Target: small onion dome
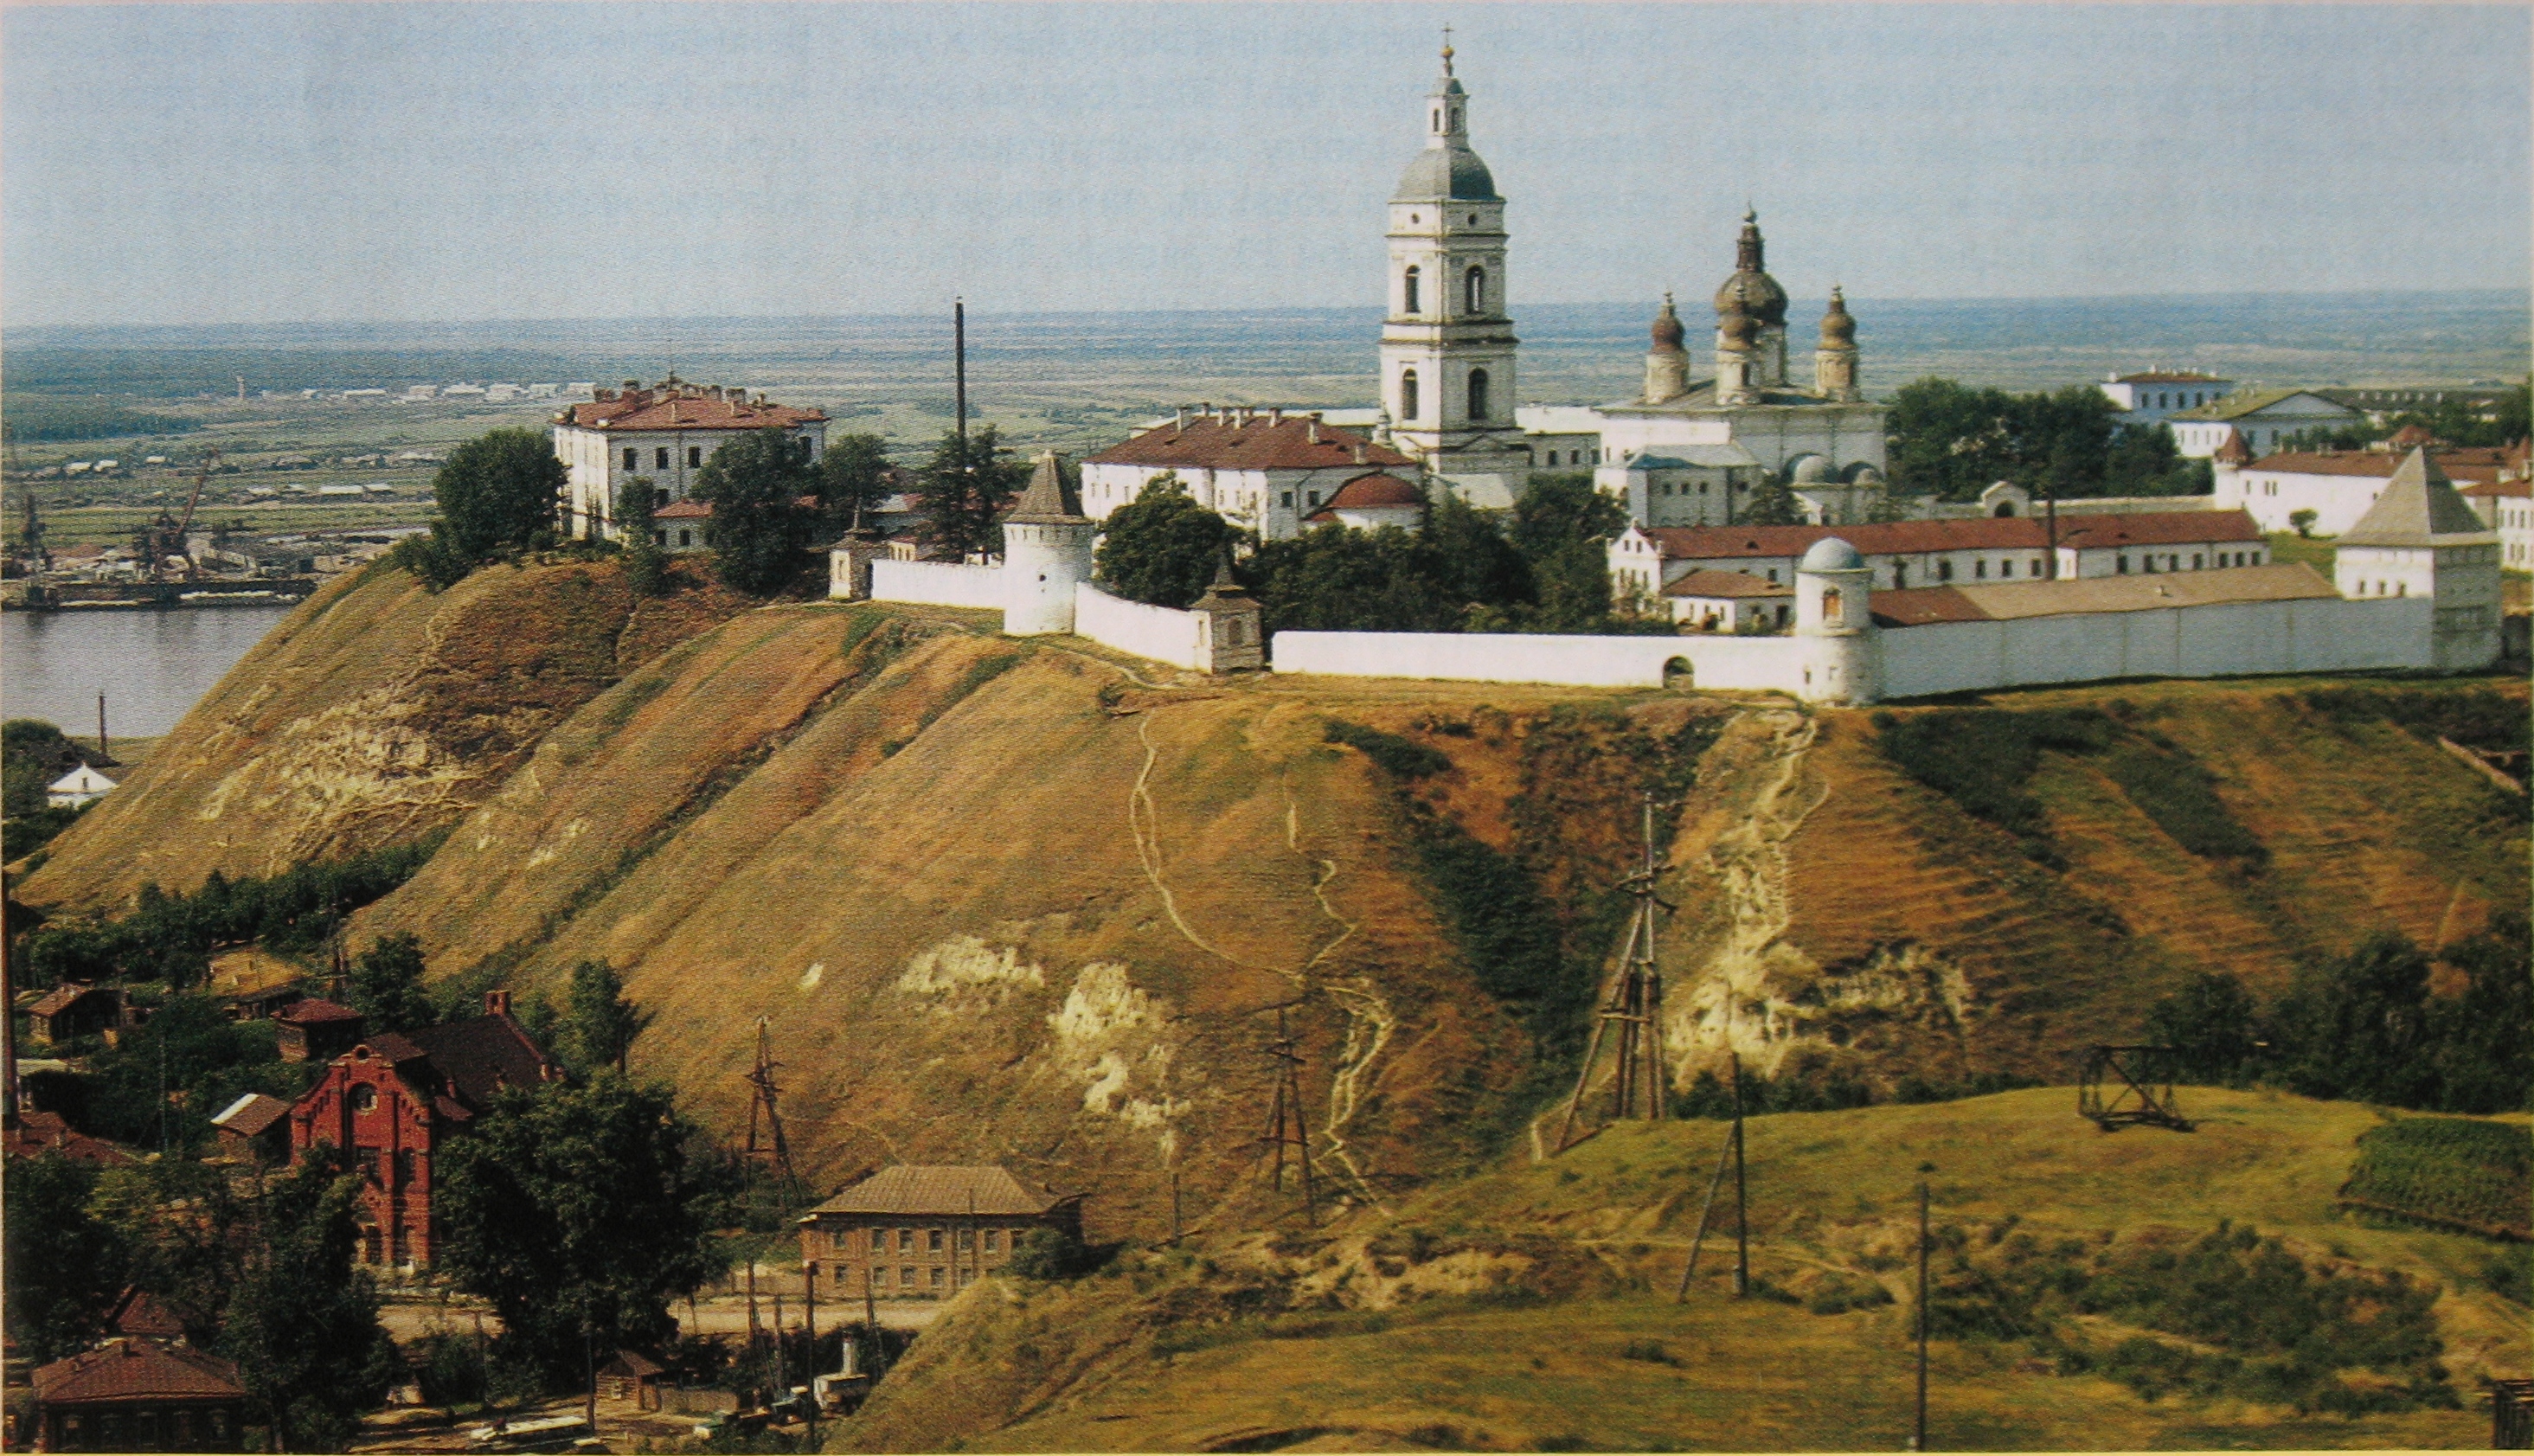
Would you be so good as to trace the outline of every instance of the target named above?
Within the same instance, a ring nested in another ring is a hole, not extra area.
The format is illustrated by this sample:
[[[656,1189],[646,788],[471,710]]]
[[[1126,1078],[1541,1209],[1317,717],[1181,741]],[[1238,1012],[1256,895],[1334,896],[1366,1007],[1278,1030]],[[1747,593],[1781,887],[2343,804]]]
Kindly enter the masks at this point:
[[[1756,348],[1760,322],[1753,315],[1738,308],[1720,309],[1720,330],[1724,347],[1739,352],[1747,352]]]
[[[1788,300],[1784,289],[1765,272],[1764,243],[1753,212],[1746,211],[1738,243],[1736,270],[1719,289],[1714,302],[1720,317],[1730,307],[1755,315],[1763,326],[1783,326]]]
[[[1856,323],[1845,307],[1841,290],[1836,285],[1831,292],[1829,307],[1821,324],[1821,343],[1824,348],[1839,349],[1854,348]]]
[[[1672,295],[1666,291],[1660,310],[1651,326],[1650,333],[1653,348],[1657,352],[1683,352],[1686,332],[1676,314]]]
[[[1808,573],[1827,573],[1862,570],[1866,566],[1863,558],[1850,543],[1834,536],[1819,540],[1808,550],[1799,563],[1797,570]]]
[[[1850,469],[1848,477],[1851,483],[1861,486],[1880,486],[1885,484],[1886,479],[1882,471],[1869,462],[1861,462]]]
[[[1835,483],[1837,476],[1830,459],[1816,454],[1806,454],[1795,460],[1790,477],[1791,483],[1798,485],[1821,485]]]

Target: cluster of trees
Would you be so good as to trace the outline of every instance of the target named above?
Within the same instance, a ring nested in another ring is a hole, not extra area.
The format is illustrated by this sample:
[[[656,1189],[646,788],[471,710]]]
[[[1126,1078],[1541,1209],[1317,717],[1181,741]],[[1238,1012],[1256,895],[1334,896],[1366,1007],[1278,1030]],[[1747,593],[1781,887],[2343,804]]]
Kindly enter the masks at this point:
[[[1669,630],[1658,620],[1613,613],[1604,543],[1627,525],[1622,507],[1593,488],[1589,474],[1538,475],[1511,513],[1485,514],[1447,492],[1428,503],[1419,531],[1385,528],[1367,532],[1329,523],[1288,540],[1257,543],[1192,499],[1175,476],[1163,475],[1108,517],[1096,567],[1102,584],[1120,595],[1158,605],[1184,607],[1201,593],[1228,553],[1250,548],[1235,565],[1235,576],[1260,598],[1266,630],[1592,633]]]
[[[485,562],[556,544],[556,516],[569,476],[545,433],[526,427],[503,427],[458,445],[434,477],[437,512],[429,534],[405,538],[385,559],[391,566],[407,570],[434,592],[452,586]]]
[[[2482,1114],[2526,1110],[2534,1096],[2534,984],[2526,974],[2534,954],[2525,912],[2511,909],[2495,915],[2485,932],[2430,954],[2396,933],[2380,933],[2344,956],[2309,963],[2275,1001],[2263,1006],[2231,973],[2202,973],[2149,1009],[2149,1035],[2177,1049],[2180,1076],[2190,1081],[2230,1084],[2266,1080],[2307,1096],[2360,1100],[2430,1111]],[[2430,978],[2440,961],[2462,976],[2462,990],[2448,997],[2431,993]]]
[[[2118,405],[2090,384],[2017,395],[1932,377],[1915,381],[1893,395],[1888,414],[1890,476],[1896,489],[1955,502],[1972,500],[1990,483],[2003,479],[2063,500],[2104,496],[2206,494],[2214,487],[2208,462],[2180,458],[2169,427],[2123,426]]]

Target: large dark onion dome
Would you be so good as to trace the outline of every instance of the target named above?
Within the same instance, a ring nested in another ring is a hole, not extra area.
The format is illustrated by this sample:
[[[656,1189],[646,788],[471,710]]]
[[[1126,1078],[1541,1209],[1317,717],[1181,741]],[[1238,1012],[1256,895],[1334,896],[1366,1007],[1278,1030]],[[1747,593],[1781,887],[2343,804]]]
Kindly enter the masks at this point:
[[[1685,330],[1676,313],[1672,294],[1666,292],[1660,309],[1649,330],[1653,348],[1657,352],[1680,352],[1684,351]]]
[[[1738,242],[1736,271],[1719,289],[1714,302],[1720,319],[1729,306],[1754,316],[1762,326],[1781,327],[1785,321],[1788,299],[1782,287],[1764,271],[1764,242],[1757,224],[1755,212],[1746,211]]]
[[[1832,349],[1847,349],[1855,347],[1856,322],[1845,308],[1841,289],[1835,285],[1831,292],[1829,306],[1821,325],[1821,346]]]

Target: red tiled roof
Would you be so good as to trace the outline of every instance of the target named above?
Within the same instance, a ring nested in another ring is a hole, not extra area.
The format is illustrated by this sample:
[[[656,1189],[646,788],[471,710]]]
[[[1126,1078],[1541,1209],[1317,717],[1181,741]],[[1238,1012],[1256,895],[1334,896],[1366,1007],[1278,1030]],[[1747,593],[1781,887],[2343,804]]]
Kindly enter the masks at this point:
[[[678,501],[652,512],[653,520],[700,519],[709,518],[713,513],[709,504],[690,499]]]
[[[2303,562],[2263,566],[2032,581],[1980,583],[1873,591],[1869,609],[1878,625],[1894,628],[2062,615],[2142,611],[2243,602],[2334,598],[2337,590]]]
[[[1666,559],[1798,558],[1817,541],[1834,536],[1846,541],[1864,555],[1904,555],[1935,551],[2047,549],[2050,537],[2046,518],[2033,516],[1950,518],[1847,525],[1666,527],[1640,528]],[[2245,512],[2240,510],[2096,515],[2061,514],[2058,522],[2058,544],[2068,549],[2262,540],[2262,534]]]
[[[2524,499],[2534,495],[2534,480],[2519,478],[2504,481],[2486,482],[2459,488],[2459,494],[2468,497]]]
[[[1899,627],[1991,620],[1988,614],[1953,585],[1941,585],[1870,593],[1870,614],[1879,626]]]
[[[693,389],[627,390],[610,398],[573,404],[557,422],[600,431],[644,432],[698,430],[745,430],[775,426],[790,427],[826,420],[821,411],[772,404],[754,404],[735,393],[716,397]]]
[[[120,1335],[149,1339],[180,1339],[187,1333],[183,1325],[151,1293],[135,1286],[125,1290],[107,1321],[107,1328]]]
[[[116,1166],[139,1161],[133,1154],[111,1143],[74,1131],[58,1114],[42,1111],[23,1112],[18,1126],[8,1131],[5,1150],[9,1157],[37,1157],[54,1152],[72,1161],[98,1166]]]
[[[460,1101],[479,1111],[488,1107],[504,1087],[533,1087],[547,1079],[556,1068],[508,1013],[496,1013],[415,1030],[407,1037],[419,1047]]]
[[[287,1116],[291,1104],[281,1099],[259,1093],[247,1093],[211,1121],[212,1125],[252,1138],[260,1135]]]
[[[1254,469],[1303,469],[1340,468],[1352,463],[1388,467],[1414,465],[1412,457],[1352,432],[1310,420],[1307,415],[1289,415],[1278,421],[1260,413],[1246,418],[1231,415],[1192,416],[1183,427],[1175,424],[1160,426],[1085,458],[1084,464],[1125,464],[1182,468]]]
[[[2260,458],[2245,468],[2279,473],[2389,479],[2405,457],[2405,453],[2373,450],[2332,452],[2282,452]],[[2430,455],[2455,483],[2497,481],[2507,461],[2506,451],[2494,448],[2467,448],[2430,451]]]
[[[1792,586],[1770,581],[1752,573],[1702,569],[1687,573],[1663,586],[1660,595],[1668,597],[1718,598],[1722,599],[1791,595]]]
[[[1067,1201],[1068,1197],[1023,1183],[1000,1166],[901,1165],[881,1170],[811,1210],[811,1219],[820,1214],[965,1214],[1039,1216]]]
[[[292,1002],[274,1013],[274,1021],[301,1025],[361,1019],[362,1013],[349,1007],[323,999],[309,998]]]
[[[1338,510],[1388,510],[1422,507],[1425,497],[1414,484],[1387,473],[1373,472],[1347,481],[1324,506],[1306,517],[1311,522],[1335,521]]]
[[[103,992],[104,988],[92,984],[71,983],[60,986],[37,1001],[30,1008],[30,1014],[40,1016],[54,1016],[66,1010],[87,996]]]
[[[193,1349],[161,1347],[142,1340],[120,1338],[95,1349],[38,1367],[32,1374],[37,1402],[49,1406],[175,1400],[243,1400],[235,1365]]]

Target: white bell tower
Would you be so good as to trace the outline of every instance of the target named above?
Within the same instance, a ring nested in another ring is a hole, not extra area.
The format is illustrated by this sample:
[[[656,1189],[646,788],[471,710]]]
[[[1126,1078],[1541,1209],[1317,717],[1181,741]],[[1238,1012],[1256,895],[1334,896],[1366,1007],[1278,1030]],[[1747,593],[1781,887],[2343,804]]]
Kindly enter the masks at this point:
[[[1528,479],[1530,455],[1515,420],[1517,341],[1507,310],[1505,206],[1484,163],[1468,145],[1468,94],[1454,74],[1449,43],[1442,50],[1443,71],[1424,104],[1425,146],[1407,170],[1388,208],[1387,311],[1380,346],[1382,405],[1391,422],[1392,442],[1481,507],[1508,507]]]

